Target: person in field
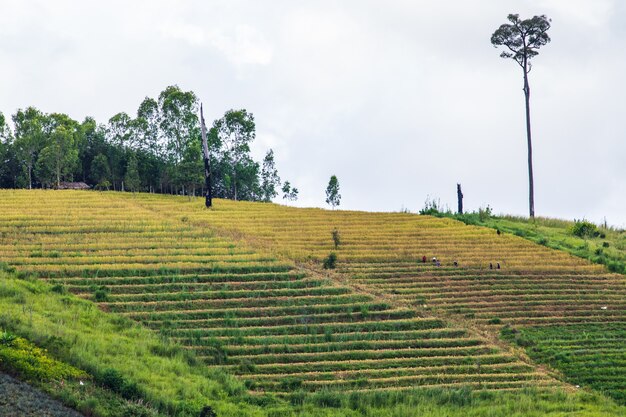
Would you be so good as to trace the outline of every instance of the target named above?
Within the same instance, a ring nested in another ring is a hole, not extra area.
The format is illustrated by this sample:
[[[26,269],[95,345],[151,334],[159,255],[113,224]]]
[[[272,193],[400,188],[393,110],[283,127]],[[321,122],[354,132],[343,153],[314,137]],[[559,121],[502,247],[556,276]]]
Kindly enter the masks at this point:
[[[490,270],[494,269],[493,268],[493,263],[490,263],[489,266]]]
[[[422,263],[424,263],[424,265],[427,261],[427,257],[424,255],[422,258]]]

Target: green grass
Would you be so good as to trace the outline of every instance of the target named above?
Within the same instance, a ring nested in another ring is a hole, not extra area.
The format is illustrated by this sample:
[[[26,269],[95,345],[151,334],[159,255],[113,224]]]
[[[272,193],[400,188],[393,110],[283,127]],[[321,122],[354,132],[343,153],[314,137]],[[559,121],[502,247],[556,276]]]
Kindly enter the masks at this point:
[[[108,372],[114,371],[125,377],[129,384],[136,384],[142,398],[155,408],[168,415],[198,415],[203,405],[211,405],[217,410],[224,410],[220,415],[247,415],[250,406],[242,403],[237,405],[241,410],[241,414],[230,414],[227,410],[240,401],[239,395],[245,393],[243,385],[231,376],[216,369],[210,369],[202,364],[189,352],[160,338],[156,334],[126,318],[102,312],[91,302],[52,291],[52,286],[40,281],[26,281],[17,279],[0,270],[0,328],[25,338],[46,349],[57,358],[98,378]]]

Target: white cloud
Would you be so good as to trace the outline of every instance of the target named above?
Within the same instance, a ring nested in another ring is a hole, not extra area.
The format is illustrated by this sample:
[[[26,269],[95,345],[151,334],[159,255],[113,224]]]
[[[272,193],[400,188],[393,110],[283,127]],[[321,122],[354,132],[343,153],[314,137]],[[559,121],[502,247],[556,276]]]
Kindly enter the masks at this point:
[[[133,114],[144,95],[155,96],[170,83],[195,91],[202,99],[208,121],[221,116],[228,108],[245,108],[254,113],[257,124],[256,154],[259,159],[272,146],[281,177],[291,180],[300,190],[301,204],[324,206],[323,191],[331,174],[338,174],[342,187],[342,207],[373,210],[419,209],[427,195],[441,198],[442,203],[454,206],[456,181],[463,183],[468,210],[489,203],[497,212],[526,213],[527,198],[527,172],[521,73],[514,63],[500,59],[488,39],[509,12],[525,17],[544,13],[553,19],[552,42],[540,52],[531,75],[533,124],[538,214],[571,217],[606,215],[610,222],[626,224],[626,197],[618,184],[625,179],[622,114],[626,114],[626,86],[622,80],[626,65],[626,32],[623,28],[626,10],[615,1],[550,0],[443,2],[399,0],[385,3],[369,0],[298,2],[279,0],[268,2],[232,0],[170,2],[164,0],[152,1],[89,3],[67,0],[59,2],[0,0],[0,112],[9,113],[30,104],[48,112],[61,110],[78,119],[91,114],[101,121],[122,110]]]
[[[163,37],[183,41],[194,47],[202,47],[209,46],[216,49],[226,57],[228,61],[238,67],[249,65],[267,65],[271,62],[273,53],[272,48],[260,32],[251,26],[243,24],[237,24],[229,32],[218,29],[206,29],[200,26],[183,22],[168,22],[161,27],[161,33]]]

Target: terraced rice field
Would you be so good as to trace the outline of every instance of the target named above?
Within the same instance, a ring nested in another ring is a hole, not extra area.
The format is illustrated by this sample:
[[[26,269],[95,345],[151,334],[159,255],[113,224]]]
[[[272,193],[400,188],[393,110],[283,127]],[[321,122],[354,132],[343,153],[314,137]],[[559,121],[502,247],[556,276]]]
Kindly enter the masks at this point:
[[[563,372],[567,379],[575,383],[605,391],[619,402],[626,403],[626,350],[624,346],[626,342],[626,327],[621,324],[613,325],[583,324],[567,326],[547,326],[521,329],[518,333],[507,334],[507,337],[519,344],[527,347],[531,357],[543,362],[549,363]]]
[[[322,388],[348,390],[383,390],[415,387],[470,386],[483,389],[514,389],[531,385],[556,385],[556,381],[520,358],[462,325],[453,325],[429,313],[377,295],[312,269],[297,267],[289,258],[289,241],[281,236],[293,227],[289,222],[274,230],[278,245],[256,245],[254,233],[248,244],[237,231],[249,232],[245,225],[263,224],[251,208],[259,207],[259,216],[267,216],[266,209],[280,210],[277,206],[240,204],[217,200],[215,211],[201,210],[201,200],[190,201],[175,197],[91,192],[1,191],[0,260],[16,267],[21,273],[35,275],[54,284],[59,291],[68,291],[98,302],[101,308],[136,320],[195,351],[209,366],[222,366],[243,378],[250,390],[284,394],[295,390],[314,391]],[[295,259],[315,258],[329,252],[320,225],[318,242],[301,235],[294,241]],[[367,247],[368,235],[351,260],[353,266],[366,262],[382,262],[391,251],[390,246]],[[394,231],[393,214],[384,220]],[[421,218],[401,216],[402,222]],[[313,251],[306,252],[309,240]],[[231,219],[240,215],[247,220]],[[404,255],[393,258],[398,263]]]
[[[423,315],[441,316],[488,333],[496,337],[504,325],[543,335],[542,328],[557,329],[541,342],[542,350],[560,350],[560,337],[569,338],[583,326],[592,326],[597,337],[592,344],[581,344],[575,354],[592,359],[578,365],[545,360],[546,356],[532,354],[538,360],[551,363],[566,374],[574,384],[606,391],[623,403],[626,392],[623,376],[626,341],[623,332],[615,337],[601,337],[616,328],[626,329],[626,281],[624,276],[609,273],[602,267],[554,250],[539,246],[512,235],[498,235],[494,230],[470,226],[451,220],[397,213],[371,213],[292,208],[267,204],[221,202],[211,211],[203,210],[200,204],[153,196],[144,199],[155,211],[184,217],[192,223],[230,232],[235,236],[247,236],[252,243],[301,262],[320,261],[332,251],[338,255],[338,271],[331,275],[335,281]],[[341,245],[335,250],[331,234],[334,229],[339,230]],[[437,257],[441,262],[440,268],[432,264],[431,257]],[[421,263],[423,255],[428,259],[426,264]],[[594,372],[583,371],[596,367]]]

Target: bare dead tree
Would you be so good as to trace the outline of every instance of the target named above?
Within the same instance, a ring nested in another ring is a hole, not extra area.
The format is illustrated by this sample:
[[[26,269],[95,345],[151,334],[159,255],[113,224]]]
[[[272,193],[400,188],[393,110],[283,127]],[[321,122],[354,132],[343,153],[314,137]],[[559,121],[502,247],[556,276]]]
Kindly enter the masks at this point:
[[[212,182],[210,164],[210,157],[208,145],[207,135],[205,122],[203,114],[203,107],[201,103],[201,130],[202,136],[203,152],[205,172],[205,186],[206,190],[205,195],[205,204],[208,209],[212,206]]]

